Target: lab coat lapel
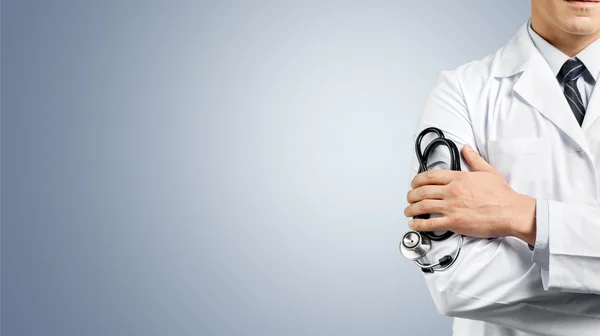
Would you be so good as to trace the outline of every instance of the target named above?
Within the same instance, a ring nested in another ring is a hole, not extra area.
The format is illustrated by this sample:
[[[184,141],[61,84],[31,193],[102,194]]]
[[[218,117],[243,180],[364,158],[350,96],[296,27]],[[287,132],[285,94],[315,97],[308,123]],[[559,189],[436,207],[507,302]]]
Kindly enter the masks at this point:
[[[594,125],[594,124],[600,116],[600,90],[599,86],[597,82],[595,87],[592,92],[586,108],[586,114],[583,121],[582,128],[585,133],[588,133],[593,127],[597,128],[599,125],[598,124]]]
[[[560,86],[547,63],[534,45],[528,32],[526,23],[504,48],[498,65],[494,72],[494,76],[498,78],[519,76],[513,87],[513,91],[525,102],[551,122],[589,154],[588,146],[582,128],[577,122]],[[600,93],[595,93],[594,102],[590,103],[591,109],[595,109],[588,123],[592,122],[600,112]]]
[[[539,52],[535,51],[531,55],[529,60],[522,74],[513,87],[514,91],[526,101],[530,105],[543,115],[567,135],[583,149],[589,153],[587,142],[581,127],[577,122],[556,78],[553,75],[551,70]]]

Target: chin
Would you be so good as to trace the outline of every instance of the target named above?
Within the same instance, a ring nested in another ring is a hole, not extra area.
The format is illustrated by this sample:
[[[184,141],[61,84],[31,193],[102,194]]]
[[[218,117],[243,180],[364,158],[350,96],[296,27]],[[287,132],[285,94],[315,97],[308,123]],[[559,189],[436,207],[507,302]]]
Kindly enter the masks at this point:
[[[589,35],[597,33],[600,31],[600,18],[582,17],[576,17],[571,19],[570,19],[563,23],[563,30],[571,34],[576,35]]]

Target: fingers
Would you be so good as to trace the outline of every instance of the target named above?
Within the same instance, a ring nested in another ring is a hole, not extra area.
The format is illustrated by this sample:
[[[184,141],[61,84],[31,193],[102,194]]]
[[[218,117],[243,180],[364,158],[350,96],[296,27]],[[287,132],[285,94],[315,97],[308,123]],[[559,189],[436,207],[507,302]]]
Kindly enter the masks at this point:
[[[410,229],[418,231],[425,231],[429,232],[434,231],[454,231],[450,227],[451,222],[449,218],[445,216],[440,217],[425,219],[413,219],[409,221],[409,225]]]
[[[407,199],[408,203],[415,203],[421,201],[425,199],[443,199],[445,194],[445,186],[431,185],[426,185],[410,190],[407,194]]]
[[[434,200],[426,199],[413,204],[412,204],[405,208],[404,213],[405,217],[413,217],[418,215],[429,214],[446,214],[447,210],[446,211],[448,202],[441,200]]]
[[[433,170],[429,171],[426,171],[416,175],[413,179],[411,183],[412,190],[422,186],[427,185],[445,185],[449,183],[453,180],[457,178],[463,172],[448,170]]]

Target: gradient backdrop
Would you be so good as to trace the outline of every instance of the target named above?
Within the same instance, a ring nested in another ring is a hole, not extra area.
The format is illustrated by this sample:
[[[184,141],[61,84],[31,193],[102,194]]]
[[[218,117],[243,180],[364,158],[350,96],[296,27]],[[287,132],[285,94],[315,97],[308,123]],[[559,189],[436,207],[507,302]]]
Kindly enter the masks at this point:
[[[411,138],[423,100],[438,73],[493,52],[507,41],[529,17],[528,0],[485,1],[153,1],[15,0],[1,3],[1,331],[4,336],[259,335],[451,335],[451,319],[437,314],[417,266],[401,258],[396,245],[407,226],[403,213],[409,165],[413,152]]]

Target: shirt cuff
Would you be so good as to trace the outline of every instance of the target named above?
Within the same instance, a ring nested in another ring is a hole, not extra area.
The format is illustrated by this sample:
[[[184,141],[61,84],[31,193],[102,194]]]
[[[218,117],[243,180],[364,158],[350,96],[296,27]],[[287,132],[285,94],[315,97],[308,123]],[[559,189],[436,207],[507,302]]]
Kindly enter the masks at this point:
[[[548,270],[549,264],[549,244],[548,201],[538,199],[536,202],[536,238],[535,245],[533,248],[533,252],[532,261],[540,266],[544,270]]]

